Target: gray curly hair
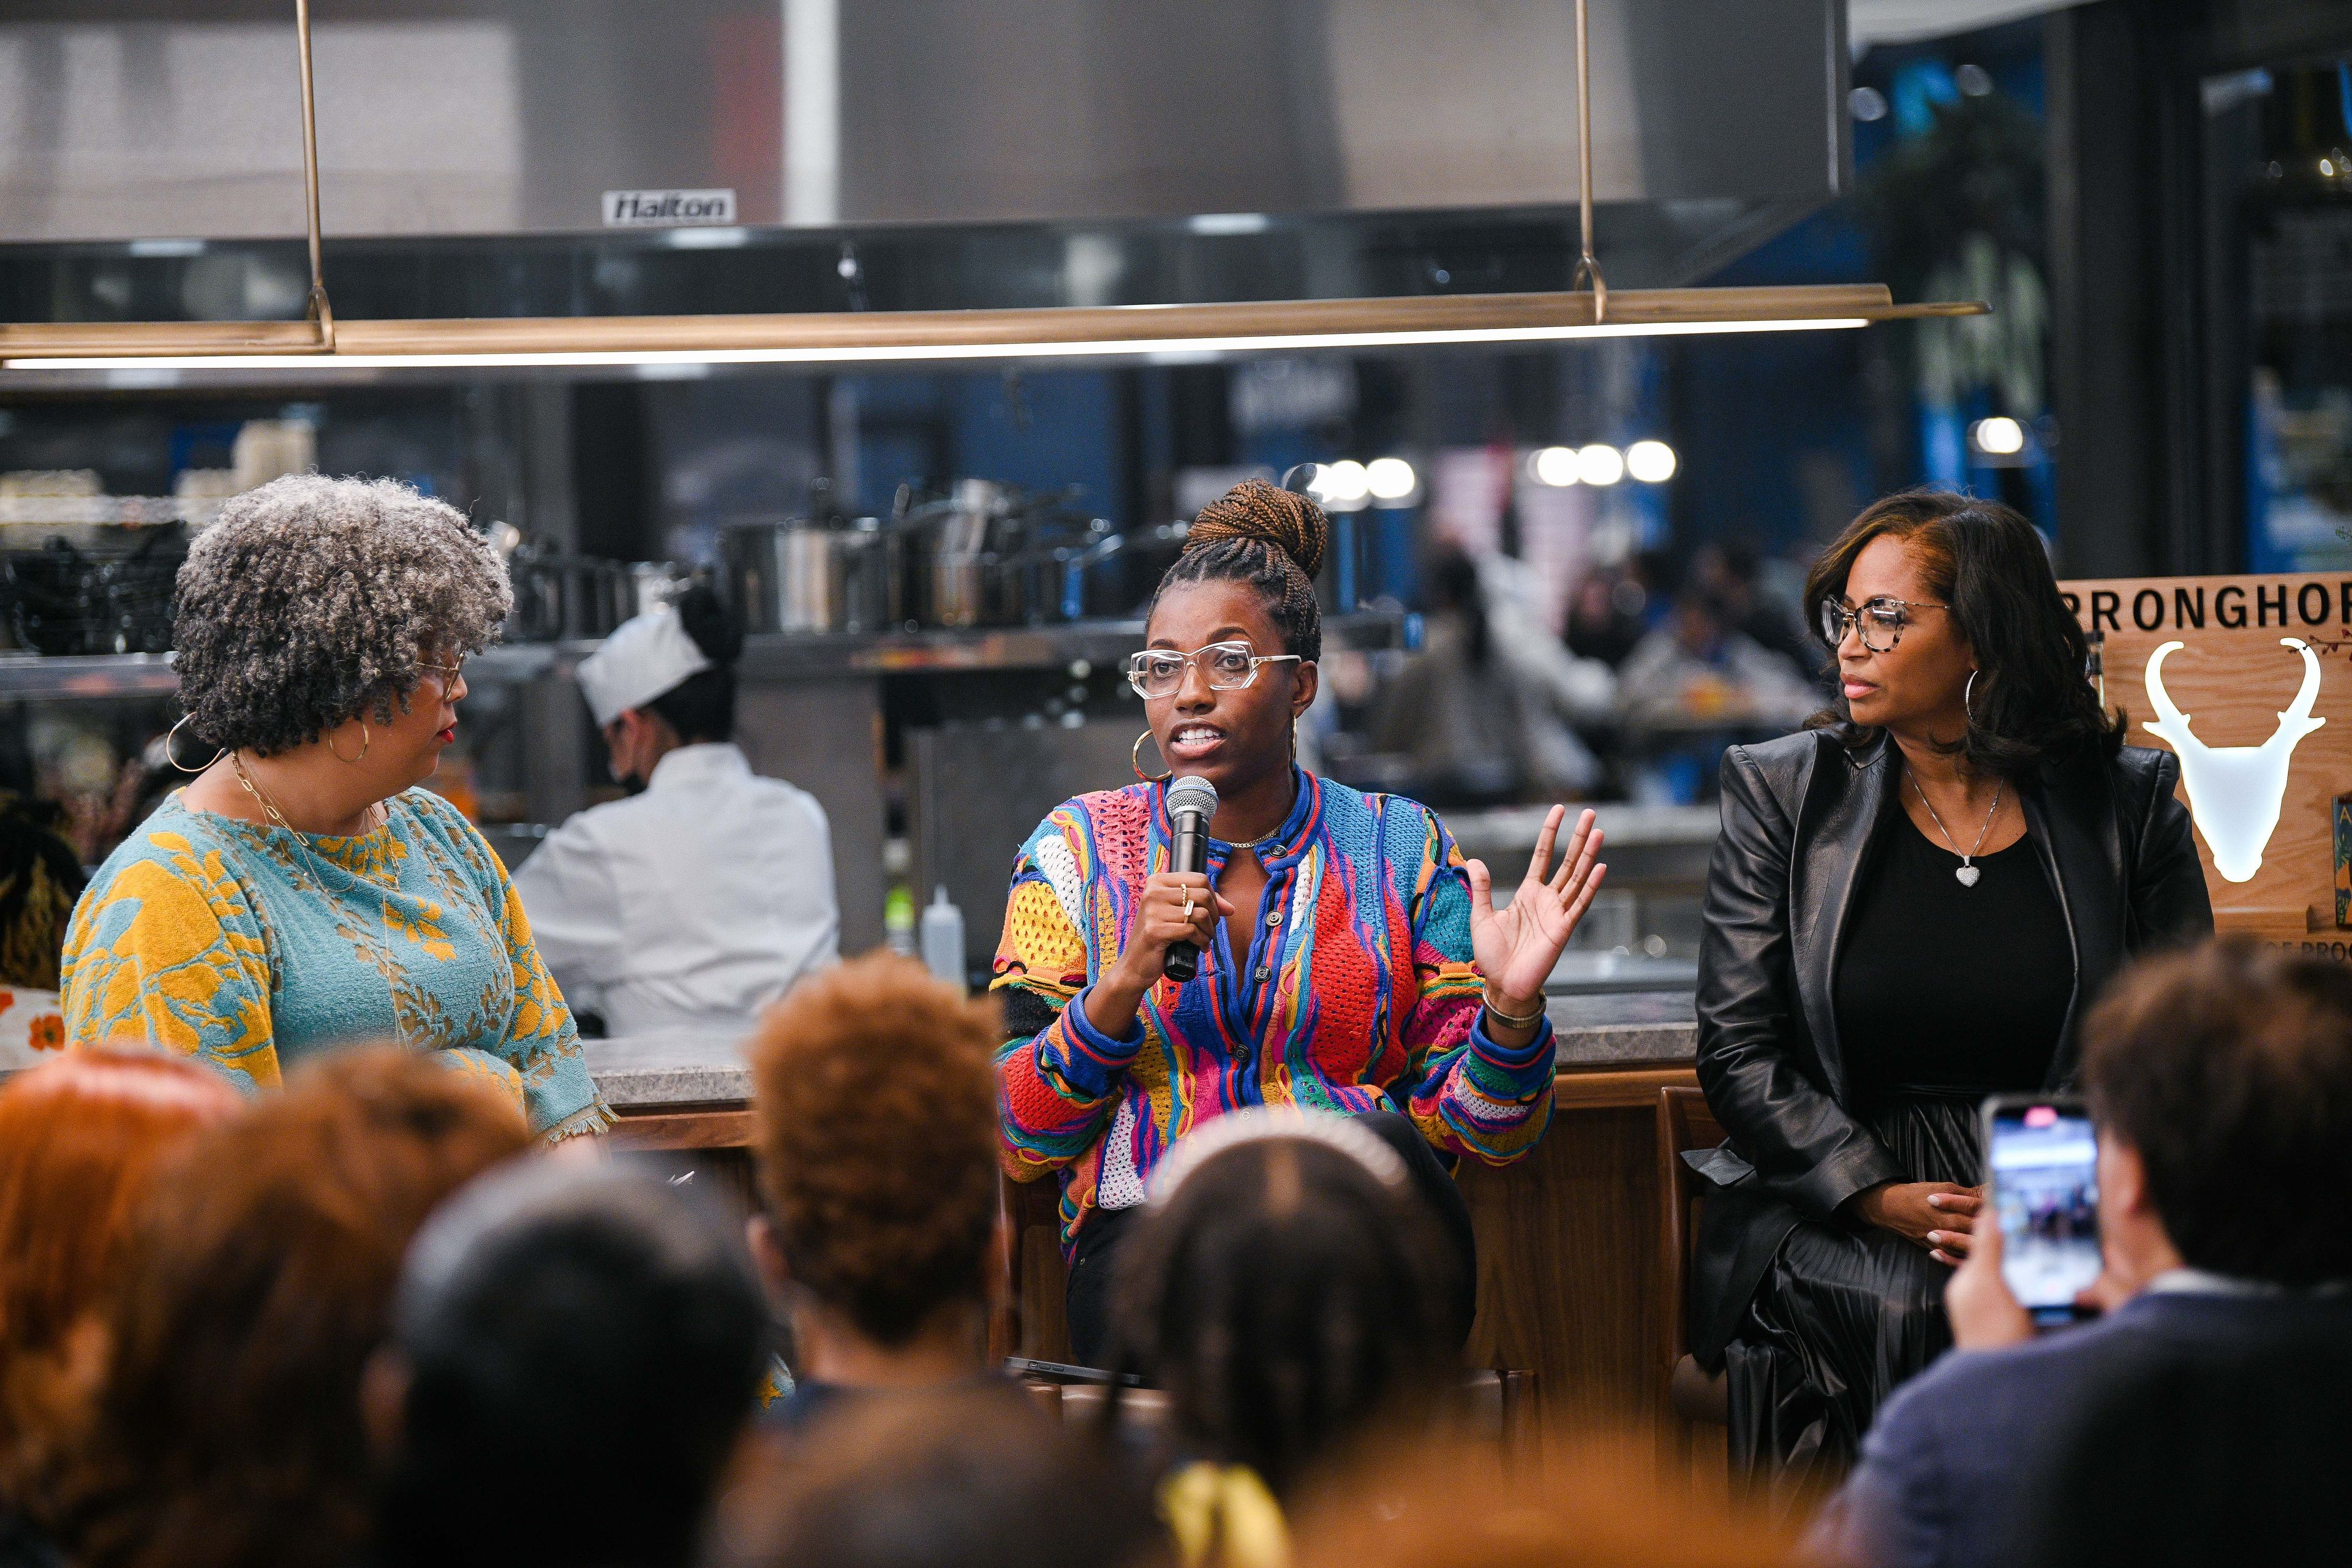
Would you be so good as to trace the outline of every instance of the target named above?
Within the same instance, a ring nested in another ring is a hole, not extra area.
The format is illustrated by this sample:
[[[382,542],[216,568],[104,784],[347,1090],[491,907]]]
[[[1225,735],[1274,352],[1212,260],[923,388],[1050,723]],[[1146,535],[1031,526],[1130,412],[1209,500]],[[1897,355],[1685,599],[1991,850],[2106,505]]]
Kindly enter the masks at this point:
[[[230,500],[216,522],[197,537],[178,574],[174,638],[180,701],[202,743],[272,753],[290,749],[363,713],[387,724],[420,679],[419,659],[464,658],[492,642],[513,605],[506,565],[457,510],[397,481],[299,475],[278,479]]]

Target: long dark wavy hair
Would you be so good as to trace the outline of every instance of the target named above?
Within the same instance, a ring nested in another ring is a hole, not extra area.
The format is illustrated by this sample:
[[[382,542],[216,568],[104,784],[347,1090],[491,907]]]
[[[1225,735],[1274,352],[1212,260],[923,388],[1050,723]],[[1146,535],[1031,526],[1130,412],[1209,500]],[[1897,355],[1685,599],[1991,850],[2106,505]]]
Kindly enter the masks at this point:
[[[1866,507],[1817,560],[1807,577],[1804,602],[1809,624],[1819,628],[1822,605],[1843,595],[1855,558],[1874,540],[1889,535],[1905,540],[1920,566],[1927,593],[1947,605],[1979,661],[1963,739],[1948,748],[1974,771],[2016,778],[2045,761],[2088,748],[2111,758],[2122,744],[2124,721],[2103,709],[2086,674],[2088,640],[2060,595],[2042,537],[2023,517],[2007,506],[1943,490],[1918,489],[1886,496]],[[1807,721],[1807,729],[1826,729],[1849,748],[1865,747],[1879,737],[1874,728],[1855,724],[1843,698]]]

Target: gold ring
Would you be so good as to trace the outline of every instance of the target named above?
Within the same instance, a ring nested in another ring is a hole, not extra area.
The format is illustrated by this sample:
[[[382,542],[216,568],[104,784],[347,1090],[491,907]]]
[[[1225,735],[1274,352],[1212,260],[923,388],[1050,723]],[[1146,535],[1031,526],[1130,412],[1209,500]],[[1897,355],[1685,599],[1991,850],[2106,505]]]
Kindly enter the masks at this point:
[[[1194,916],[1194,906],[1190,888],[1185,888],[1184,895],[1183,918],[1188,921]]]

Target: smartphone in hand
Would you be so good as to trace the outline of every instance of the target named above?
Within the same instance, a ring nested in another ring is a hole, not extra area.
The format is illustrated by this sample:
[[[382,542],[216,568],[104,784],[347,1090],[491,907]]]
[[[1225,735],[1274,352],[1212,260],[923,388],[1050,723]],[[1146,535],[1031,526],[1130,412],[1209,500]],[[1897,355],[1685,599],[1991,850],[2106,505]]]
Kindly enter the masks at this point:
[[[2093,1125],[2084,1103],[2069,1096],[2002,1095],[1990,1098],[1983,1104],[1983,1142],[1991,1212],[2000,1227],[2003,1279],[2037,1326],[2071,1322],[2082,1315],[2075,1300],[2097,1279],[2103,1266],[2097,1223],[2096,1147]]]

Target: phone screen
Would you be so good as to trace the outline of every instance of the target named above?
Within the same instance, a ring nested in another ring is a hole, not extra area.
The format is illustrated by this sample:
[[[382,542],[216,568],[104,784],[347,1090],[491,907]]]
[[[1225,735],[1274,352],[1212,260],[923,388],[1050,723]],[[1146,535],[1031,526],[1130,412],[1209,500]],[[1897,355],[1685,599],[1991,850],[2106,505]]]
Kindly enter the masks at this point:
[[[2078,1107],[2045,1102],[1996,1105],[1990,1118],[1988,1158],[1998,1221],[2001,1228],[2004,1278],[2013,1293],[2038,1323],[2071,1321],[2077,1294],[2095,1282],[2102,1268],[2096,1216],[2095,1140],[2091,1121]]]

